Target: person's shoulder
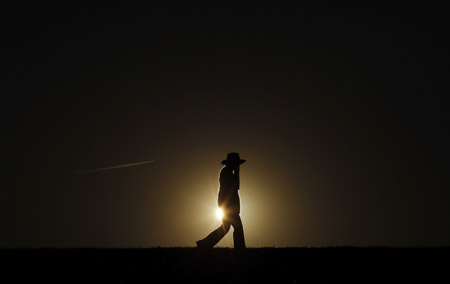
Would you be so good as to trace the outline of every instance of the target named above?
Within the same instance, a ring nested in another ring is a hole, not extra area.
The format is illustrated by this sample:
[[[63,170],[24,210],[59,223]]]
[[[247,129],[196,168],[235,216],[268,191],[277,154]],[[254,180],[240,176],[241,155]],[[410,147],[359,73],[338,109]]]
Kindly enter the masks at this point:
[[[223,174],[228,174],[232,173],[231,169],[228,167],[223,167],[220,172],[221,176]]]

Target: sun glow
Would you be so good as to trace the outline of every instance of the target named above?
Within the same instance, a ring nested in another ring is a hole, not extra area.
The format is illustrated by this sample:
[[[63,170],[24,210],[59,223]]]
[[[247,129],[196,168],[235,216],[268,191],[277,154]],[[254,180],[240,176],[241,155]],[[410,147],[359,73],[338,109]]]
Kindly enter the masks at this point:
[[[217,208],[216,212],[217,216],[221,221],[223,217],[223,212],[221,208]]]

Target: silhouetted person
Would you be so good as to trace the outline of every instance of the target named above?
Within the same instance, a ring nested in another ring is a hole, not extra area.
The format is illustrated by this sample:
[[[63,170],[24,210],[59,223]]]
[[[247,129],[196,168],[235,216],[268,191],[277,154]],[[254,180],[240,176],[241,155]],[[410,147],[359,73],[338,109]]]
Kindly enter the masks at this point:
[[[240,185],[240,176],[239,178],[240,165],[247,160],[241,160],[238,153],[229,153],[226,160],[222,161],[223,167],[220,173],[219,181],[218,206],[222,209],[223,213],[222,223],[220,227],[215,230],[202,240],[197,241],[197,247],[202,248],[212,248],[226,235],[230,228],[232,225],[234,230],[233,234],[234,247],[238,249],[242,249],[246,247],[245,242],[242,222],[240,216],[240,200],[238,192]]]

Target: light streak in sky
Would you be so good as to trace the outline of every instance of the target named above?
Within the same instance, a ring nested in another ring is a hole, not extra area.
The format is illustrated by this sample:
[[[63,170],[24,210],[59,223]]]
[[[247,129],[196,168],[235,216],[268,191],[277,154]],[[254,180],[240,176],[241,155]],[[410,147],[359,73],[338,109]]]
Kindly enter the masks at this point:
[[[155,160],[149,160],[151,161],[147,161],[135,163],[126,164],[113,166],[100,168],[84,171],[76,172],[79,174],[86,173],[90,173],[95,172],[108,170],[115,169],[123,168],[128,167],[142,165],[155,162]]]

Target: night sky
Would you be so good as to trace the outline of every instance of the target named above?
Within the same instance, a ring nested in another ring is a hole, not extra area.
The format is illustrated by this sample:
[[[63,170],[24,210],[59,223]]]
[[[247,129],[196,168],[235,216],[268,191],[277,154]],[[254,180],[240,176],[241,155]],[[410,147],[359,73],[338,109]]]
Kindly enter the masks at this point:
[[[450,58],[445,10],[426,3],[397,6],[376,4],[355,6],[322,2],[315,6],[282,4],[278,1],[258,6],[245,6],[239,1],[219,4],[215,2],[162,1],[143,7],[19,4],[4,7],[2,12],[0,57],[1,133],[0,247],[125,247],[192,246],[221,223],[215,215],[219,172],[228,152],[238,152],[247,162],[241,166],[241,214],[248,246],[450,246],[450,163],[449,98]],[[86,173],[92,169],[149,161],[155,162],[137,166]],[[218,246],[233,246],[230,233]]]

